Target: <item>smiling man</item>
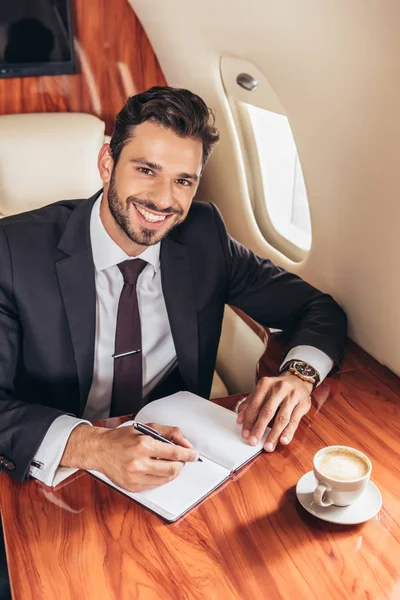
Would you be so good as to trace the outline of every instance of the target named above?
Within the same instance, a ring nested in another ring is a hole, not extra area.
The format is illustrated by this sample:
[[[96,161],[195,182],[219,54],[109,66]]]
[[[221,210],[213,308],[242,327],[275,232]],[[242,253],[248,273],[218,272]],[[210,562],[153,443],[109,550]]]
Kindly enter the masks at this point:
[[[104,145],[99,155],[99,169],[103,180],[108,189],[107,195],[108,201],[101,204],[101,217],[106,230],[116,243],[129,255],[136,256],[145,250],[147,246],[158,244],[169,232],[186,218],[199,182],[203,164],[203,148],[199,139],[177,136],[175,132],[152,121],[146,121],[137,126],[134,138],[124,147],[124,140],[111,141],[111,145]]]
[[[252,445],[260,438],[274,415],[278,414],[266,444],[266,450],[273,451],[279,442],[289,444],[302,416],[310,409],[312,389],[339,363],[344,345],[346,317],[334,300],[290,273],[257,256],[230,237],[214,204],[193,201],[205,164],[219,136],[211,112],[201,98],[186,90],[158,86],[129,99],[118,115],[111,141],[102,147],[97,165],[105,188],[88,200],[69,200],[0,220],[0,467],[21,481],[31,475],[51,485],[59,465],[100,470],[118,485],[136,492],[165,483],[177,476],[185,462],[197,460],[198,455],[180,431],[160,424],[154,426],[177,445],[164,444],[137,433],[133,428],[107,429],[90,426],[97,419],[136,412],[145,402],[184,389],[208,398],[210,392],[225,303],[239,307],[263,325],[281,328],[292,335],[281,373],[261,380],[240,409],[239,421],[243,426],[243,436]]]

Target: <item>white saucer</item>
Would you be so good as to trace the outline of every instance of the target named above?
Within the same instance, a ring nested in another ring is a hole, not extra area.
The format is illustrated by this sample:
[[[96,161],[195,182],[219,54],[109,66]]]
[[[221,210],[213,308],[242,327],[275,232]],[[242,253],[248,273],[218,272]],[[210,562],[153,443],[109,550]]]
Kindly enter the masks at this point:
[[[322,520],[334,523],[352,525],[362,523],[376,516],[382,505],[382,497],[380,491],[373,482],[369,481],[365,490],[361,497],[349,506],[343,507],[332,506],[326,507],[321,507],[314,502],[313,497],[313,493],[317,484],[312,470],[301,477],[296,486],[296,495],[301,505],[311,514]]]

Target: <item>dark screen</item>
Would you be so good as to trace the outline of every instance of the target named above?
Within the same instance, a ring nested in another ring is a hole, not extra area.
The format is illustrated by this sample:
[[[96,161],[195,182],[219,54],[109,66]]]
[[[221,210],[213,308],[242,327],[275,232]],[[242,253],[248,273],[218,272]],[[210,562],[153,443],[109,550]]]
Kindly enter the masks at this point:
[[[30,66],[57,63],[69,63],[74,59],[71,44],[71,34],[69,18],[69,0],[0,0],[0,68],[16,65],[23,65]]]

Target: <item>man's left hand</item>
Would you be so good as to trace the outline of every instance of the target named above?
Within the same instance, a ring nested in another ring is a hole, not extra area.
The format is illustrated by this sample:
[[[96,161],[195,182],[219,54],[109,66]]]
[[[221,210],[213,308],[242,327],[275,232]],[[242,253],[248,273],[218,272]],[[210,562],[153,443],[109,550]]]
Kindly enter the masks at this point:
[[[242,425],[242,436],[251,445],[257,444],[264,434],[266,429],[274,416],[276,415],[274,423],[264,445],[264,449],[269,452],[273,451],[279,441],[286,446],[292,439],[301,419],[311,408],[312,383],[303,381],[288,371],[277,377],[265,377],[259,380],[253,392],[239,405],[237,422]]]

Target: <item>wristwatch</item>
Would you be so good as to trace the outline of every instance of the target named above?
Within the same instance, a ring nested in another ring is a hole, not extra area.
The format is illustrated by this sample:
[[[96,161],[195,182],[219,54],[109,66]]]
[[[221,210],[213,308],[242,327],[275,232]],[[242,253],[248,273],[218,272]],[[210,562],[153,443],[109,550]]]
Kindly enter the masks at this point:
[[[290,372],[302,380],[313,384],[313,392],[320,380],[320,376],[316,369],[306,362],[298,360],[292,360],[285,363],[281,371],[282,372],[288,371]]]

